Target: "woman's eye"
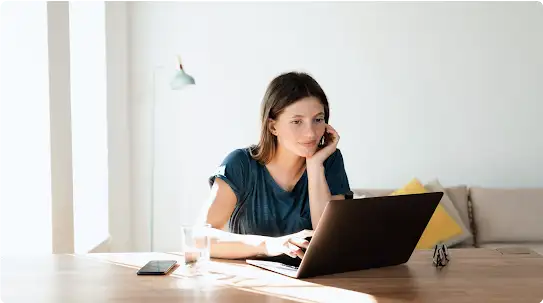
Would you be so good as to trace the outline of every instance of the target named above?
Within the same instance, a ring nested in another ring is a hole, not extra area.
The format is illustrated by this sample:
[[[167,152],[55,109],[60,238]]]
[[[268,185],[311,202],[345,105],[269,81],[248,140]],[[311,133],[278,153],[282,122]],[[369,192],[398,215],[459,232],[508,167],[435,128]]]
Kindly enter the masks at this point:
[[[324,118],[317,118],[315,121],[318,123],[322,123],[324,120]]]
[[[296,124],[300,124],[301,122],[301,120],[295,120],[290,123]]]

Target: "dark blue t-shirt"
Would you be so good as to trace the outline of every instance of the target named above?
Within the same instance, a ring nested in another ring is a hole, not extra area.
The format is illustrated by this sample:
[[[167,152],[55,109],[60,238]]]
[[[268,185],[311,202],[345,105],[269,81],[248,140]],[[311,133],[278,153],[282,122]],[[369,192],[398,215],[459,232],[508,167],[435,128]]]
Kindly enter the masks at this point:
[[[250,154],[249,148],[235,150],[228,155],[214,174],[209,180],[211,186],[217,177],[225,181],[231,187],[237,198],[236,206],[228,222],[229,232],[240,234],[250,234],[276,237],[294,233],[306,229],[312,229],[309,200],[307,172],[306,170],[291,192],[286,191],[277,184],[265,166],[252,158]],[[350,190],[348,179],[344,167],[343,157],[339,149],[334,152],[324,163],[325,175],[331,195],[347,194]]]

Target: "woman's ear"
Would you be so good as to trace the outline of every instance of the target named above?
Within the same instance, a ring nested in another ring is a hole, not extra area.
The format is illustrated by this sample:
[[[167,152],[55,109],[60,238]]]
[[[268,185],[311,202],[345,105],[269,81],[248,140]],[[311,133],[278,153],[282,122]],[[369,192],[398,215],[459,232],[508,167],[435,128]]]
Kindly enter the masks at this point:
[[[277,136],[277,131],[275,125],[276,121],[272,119],[268,119],[268,128],[270,132],[271,133],[276,136]]]

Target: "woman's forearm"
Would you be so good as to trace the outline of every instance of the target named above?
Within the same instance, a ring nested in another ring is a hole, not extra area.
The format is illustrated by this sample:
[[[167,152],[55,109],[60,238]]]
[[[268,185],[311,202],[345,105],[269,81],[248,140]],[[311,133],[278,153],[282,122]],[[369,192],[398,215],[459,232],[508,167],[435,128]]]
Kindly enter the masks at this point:
[[[235,259],[247,258],[267,254],[266,245],[266,241],[269,237],[254,235],[240,235],[216,229],[212,229],[210,236],[210,241],[211,245],[210,252],[212,258]]]
[[[311,219],[313,230],[315,230],[321,217],[326,205],[331,199],[331,194],[326,179],[324,171],[324,167],[321,163],[315,164],[309,164],[309,162],[307,166],[309,199]]]

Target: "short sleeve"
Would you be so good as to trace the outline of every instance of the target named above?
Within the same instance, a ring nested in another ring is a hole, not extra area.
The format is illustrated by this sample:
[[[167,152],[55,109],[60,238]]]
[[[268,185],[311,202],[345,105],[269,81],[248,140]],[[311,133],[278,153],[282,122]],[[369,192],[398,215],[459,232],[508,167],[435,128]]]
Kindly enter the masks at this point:
[[[337,195],[346,195],[351,191],[347,175],[344,167],[344,163],[342,155],[340,150],[336,148],[336,151],[330,155],[324,164],[325,171],[325,175],[329,188],[330,192],[332,196]]]
[[[208,179],[210,187],[214,184],[215,179],[219,178],[227,183],[231,188],[237,197],[238,201],[240,201],[244,198],[249,179],[249,175],[250,171],[249,166],[249,159],[247,153],[242,149],[237,149],[228,154],[213,174]]]

